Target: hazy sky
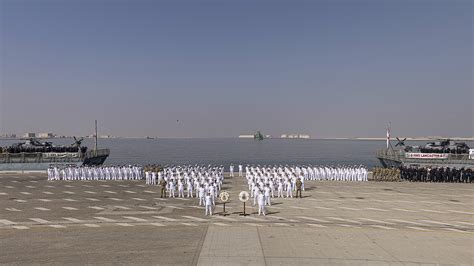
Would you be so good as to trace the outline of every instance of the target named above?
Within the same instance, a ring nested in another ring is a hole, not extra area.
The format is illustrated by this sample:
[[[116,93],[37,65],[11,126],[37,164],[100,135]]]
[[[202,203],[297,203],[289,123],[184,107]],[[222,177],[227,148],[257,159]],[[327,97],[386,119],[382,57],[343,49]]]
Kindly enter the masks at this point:
[[[0,133],[51,132],[62,134],[91,134],[94,119],[99,119],[100,133],[125,136],[196,137],[231,137],[260,130],[264,133],[276,135],[293,132],[310,134],[314,137],[384,136],[387,122],[391,121],[393,135],[434,135],[473,136],[473,1],[446,0],[300,1],[225,0],[207,1],[146,1],[0,0],[0,63]]]

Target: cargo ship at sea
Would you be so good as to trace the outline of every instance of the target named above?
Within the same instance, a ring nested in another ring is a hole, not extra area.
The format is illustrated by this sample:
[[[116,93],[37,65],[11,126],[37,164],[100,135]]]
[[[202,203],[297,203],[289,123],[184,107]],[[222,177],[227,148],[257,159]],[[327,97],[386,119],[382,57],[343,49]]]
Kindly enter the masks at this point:
[[[455,142],[449,139],[432,141],[423,146],[413,146],[405,145],[405,139],[401,140],[397,138],[398,142],[393,148],[388,138],[387,143],[387,148],[382,150],[377,151],[376,156],[383,167],[410,167],[437,168],[446,167],[459,169],[464,168],[469,168],[474,170],[474,149],[471,149],[466,143],[460,142]]]

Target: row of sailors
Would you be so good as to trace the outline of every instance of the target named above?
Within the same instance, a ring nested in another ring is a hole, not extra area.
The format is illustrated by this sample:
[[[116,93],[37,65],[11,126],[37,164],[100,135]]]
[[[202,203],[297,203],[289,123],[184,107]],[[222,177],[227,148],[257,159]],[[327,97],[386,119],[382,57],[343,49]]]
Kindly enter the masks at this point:
[[[304,180],[321,180],[344,181],[368,181],[368,170],[362,166],[317,166],[314,167],[310,166],[283,166],[245,166],[245,173],[247,178],[250,175],[256,175],[263,176],[263,178],[268,178],[272,177],[281,179],[285,177],[292,179],[299,177],[304,183]]]
[[[184,197],[184,192],[186,189],[186,197],[198,197],[200,187],[203,187],[206,193],[212,190],[216,197],[222,185],[224,177],[223,173],[224,167],[219,167],[186,166],[182,167],[165,168],[157,173],[146,171],[145,174],[146,184],[153,185],[161,185],[165,184],[166,193],[171,197],[175,197],[175,191],[178,190],[178,197]]]
[[[146,184],[151,185],[157,185],[163,180],[167,181],[172,180],[184,180],[184,182],[188,183],[197,179],[201,181],[204,180],[212,181],[214,179],[222,179],[223,175],[224,167],[215,167],[207,166],[209,167],[199,166],[185,166],[183,167],[166,167],[159,171],[145,171],[145,176]]]
[[[444,167],[434,168],[423,168],[405,167],[403,166],[398,169],[401,179],[412,182],[445,182],[466,183],[470,183],[474,182],[474,171],[468,167],[467,169],[463,168],[459,169],[455,168]]]
[[[52,181],[65,180],[72,181],[81,180],[83,181],[88,180],[88,181],[95,180],[93,181],[102,180],[112,180],[116,181],[129,180],[139,180],[143,179],[143,168],[140,166],[82,166],[78,167],[74,166],[70,167],[52,167],[48,168],[47,172],[48,176],[48,180]]]
[[[151,185],[158,185],[165,181],[169,184],[171,182],[179,186],[181,185],[186,186],[190,185],[190,189],[194,188],[195,190],[198,184],[211,183],[215,182],[219,187],[221,186],[224,178],[222,172],[207,172],[203,173],[201,172],[197,172],[171,173],[163,171],[157,172],[152,172],[146,171],[145,176],[146,184]]]
[[[160,182],[160,186],[163,186],[168,197],[173,198],[177,197],[180,198],[199,198],[199,206],[203,205],[203,201],[204,197],[207,193],[211,193],[211,194],[215,199],[219,193],[221,189],[222,183],[218,181],[212,182],[205,180],[201,181],[195,180],[196,181],[185,182],[180,179],[168,179],[167,182],[165,178]]]
[[[248,180],[248,185],[251,197],[255,197],[259,193],[257,192],[262,192],[267,197],[266,202],[270,203],[270,197],[272,198],[277,197],[282,198],[286,197],[289,198],[293,198],[293,194],[296,189],[296,184],[299,179],[302,184],[301,188],[304,192],[304,181],[301,177],[297,178],[294,175],[291,179],[287,177],[279,178],[269,178],[266,183],[263,178],[257,176],[254,178],[250,177]],[[254,200],[254,206],[255,204],[255,198]]]

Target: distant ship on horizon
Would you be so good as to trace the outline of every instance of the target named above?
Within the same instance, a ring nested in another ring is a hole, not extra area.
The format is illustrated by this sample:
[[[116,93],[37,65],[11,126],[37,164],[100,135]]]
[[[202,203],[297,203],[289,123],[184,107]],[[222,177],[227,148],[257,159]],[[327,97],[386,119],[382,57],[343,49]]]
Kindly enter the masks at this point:
[[[264,139],[264,138],[263,134],[259,131],[257,131],[254,135],[254,139],[260,141]]]

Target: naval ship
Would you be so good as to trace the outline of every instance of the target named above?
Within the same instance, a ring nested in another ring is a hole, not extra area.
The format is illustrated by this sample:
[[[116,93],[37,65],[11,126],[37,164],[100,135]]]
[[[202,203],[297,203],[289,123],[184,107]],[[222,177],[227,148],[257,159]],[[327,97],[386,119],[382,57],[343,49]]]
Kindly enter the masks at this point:
[[[264,139],[264,138],[263,134],[259,131],[257,131],[254,135],[254,140],[256,140],[260,141]]]
[[[68,166],[84,166],[102,165],[110,154],[109,149],[97,149],[97,139],[95,149],[90,150],[86,147],[81,145],[83,138],[79,139],[74,138],[74,143],[67,146],[58,146],[54,145],[50,142],[41,142],[34,138],[26,139],[24,142],[16,143],[8,147],[0,147],[0,171],[42,171],[47,169],[51,166],[63,167]]]
[[[384,168],[385,167],[407,167],[424,168],[445,167],[461,169],[462,168],[469,168],[474,170],[474,149],[470,149],[466,143],[459,142],[455,142],[449,139],[432,141],[423,146],[413,146],[405,145],[406,138],[402,140],[395,138],[399,141],[394,147],[390,144],[388,148],[377,151],[376,156]]]

